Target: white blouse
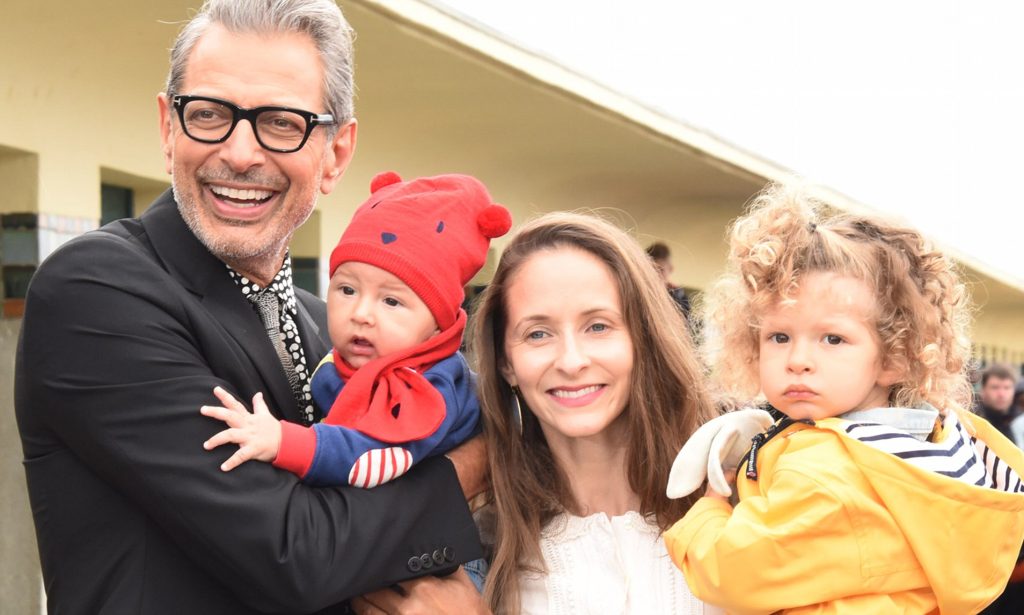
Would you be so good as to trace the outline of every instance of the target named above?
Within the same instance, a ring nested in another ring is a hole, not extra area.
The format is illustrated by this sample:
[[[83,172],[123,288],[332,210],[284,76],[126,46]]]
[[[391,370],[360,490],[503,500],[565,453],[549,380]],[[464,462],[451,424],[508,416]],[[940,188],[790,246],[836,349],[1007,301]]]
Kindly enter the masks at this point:
[[[658,528],[645,520],[638,512],[628,512],[624,515],[610,518],[601,512],[584,518],[563,513],[551,521],[541,533],[541,550],[548,574],[522,573],[520,584],[522,613],[529,615],[633,614],[638,615],[664,614],[689,615],[720,613],[718,609],[702,604],[690,591],[680,571],[669,558]]]

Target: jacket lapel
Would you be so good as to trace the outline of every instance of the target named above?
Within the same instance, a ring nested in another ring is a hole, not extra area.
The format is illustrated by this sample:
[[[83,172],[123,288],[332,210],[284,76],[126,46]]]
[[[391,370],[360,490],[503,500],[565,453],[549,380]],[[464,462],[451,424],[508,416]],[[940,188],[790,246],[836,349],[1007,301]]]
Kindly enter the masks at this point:
[[[296,288],[296,302],[298,315],[296,321],[305,355],[311,383],[312,375],[319,363],[331,349],[326,338],[326,311],[323,301],[313,295]],[[315,413],[315,420],[323,419],[322,414],[318,409]],[[327,409],[323,409],[324,414]]]
[[[255,368],[266,387],[265,393],[270,397],[271,410],[286,420],[301,422],[301,416],[283,368],[256,312],[230,278],[225,264],[211,254],[187,227],[179,213],[171,191],[167,190],[140,218],[156,252],[170,274],[187,289],[198,297],[212,319],[241,347],[242,351]],[[237,391],[241,396],[249,395],[250,399],[239,400],[248,406],[255,391]]]
[[[298,315],[297,322],[307,363],[313,369],[328,352],[330,347],[324,338],[322,331],[326,324],[317,322],[305,303],[306,299],[299,298],[297,293],[297,307]]]

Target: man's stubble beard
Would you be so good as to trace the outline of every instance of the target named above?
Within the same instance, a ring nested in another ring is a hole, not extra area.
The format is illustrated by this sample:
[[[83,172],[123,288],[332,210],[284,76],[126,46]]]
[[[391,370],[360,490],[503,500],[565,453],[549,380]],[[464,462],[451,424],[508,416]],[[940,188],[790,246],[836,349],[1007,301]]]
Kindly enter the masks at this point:
[[[315,186],[311,186],[310,206],[304,209],[301,219],[296,220],[284,233],[277,227],[269,240],[261,244],[248,242],[236,242],[212,232],[202,224],[202,206],[198,201],[201,197],[197,194],[191,194],[181,188],[177,179],[182,173],[176,169],[171,178],[172,191],[180,214],[190,230],[212,255],[230,265],[240,263],[282,257],[287,246],[294,232],[306,222],[314,210],[318,201],[319,193]],[[196,192],[201,190],[202,181],[213,179],[229,179],[237,181],[252,174],[205,173],[203,177],[194,177]],[[246,222],[217,218],[219,223],[231,226],[244,227]],[[321,158],[316,177],[321,177],[325,161]],[[284,194],[280,194],[279,206],[284,204]]]

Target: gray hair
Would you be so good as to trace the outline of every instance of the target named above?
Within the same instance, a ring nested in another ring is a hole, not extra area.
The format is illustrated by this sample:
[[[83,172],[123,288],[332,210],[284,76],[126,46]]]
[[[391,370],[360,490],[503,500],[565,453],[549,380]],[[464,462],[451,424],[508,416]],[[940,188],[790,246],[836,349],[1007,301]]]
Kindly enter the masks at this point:
[[[181,30],[171,51],[171,64],[165,91],[169,99],[180,92],[189,56],[200,38],[211,24],[217,23],[234,33],[260,33],[289,32],[304,33],[310,36],[319,52],[324,69],[325,106],[338,122],[333,128],[350,120],[354,113],[354,74],[353,31],[334,0],[206,0],[197,14]]]

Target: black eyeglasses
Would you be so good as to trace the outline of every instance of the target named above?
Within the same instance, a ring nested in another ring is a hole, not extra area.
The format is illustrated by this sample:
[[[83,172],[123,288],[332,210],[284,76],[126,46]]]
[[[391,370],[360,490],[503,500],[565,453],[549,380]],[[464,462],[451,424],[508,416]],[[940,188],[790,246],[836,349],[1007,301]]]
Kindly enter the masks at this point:
[[[248,109],[241,108],[227,101],[216,98],[201,96],[175,95],[172,100],[172,105],[176,109],[185,134],[192,139],[204,143],[220,143],[227,140],[240,120],[248,120],[252,126],[256,139],[262,147],[273,152],[288,153],[297,151],[303,147],[316,125],[334,125],[336,119],[330,114],[316,114],[308,111],[278,106],[264,106]]]

